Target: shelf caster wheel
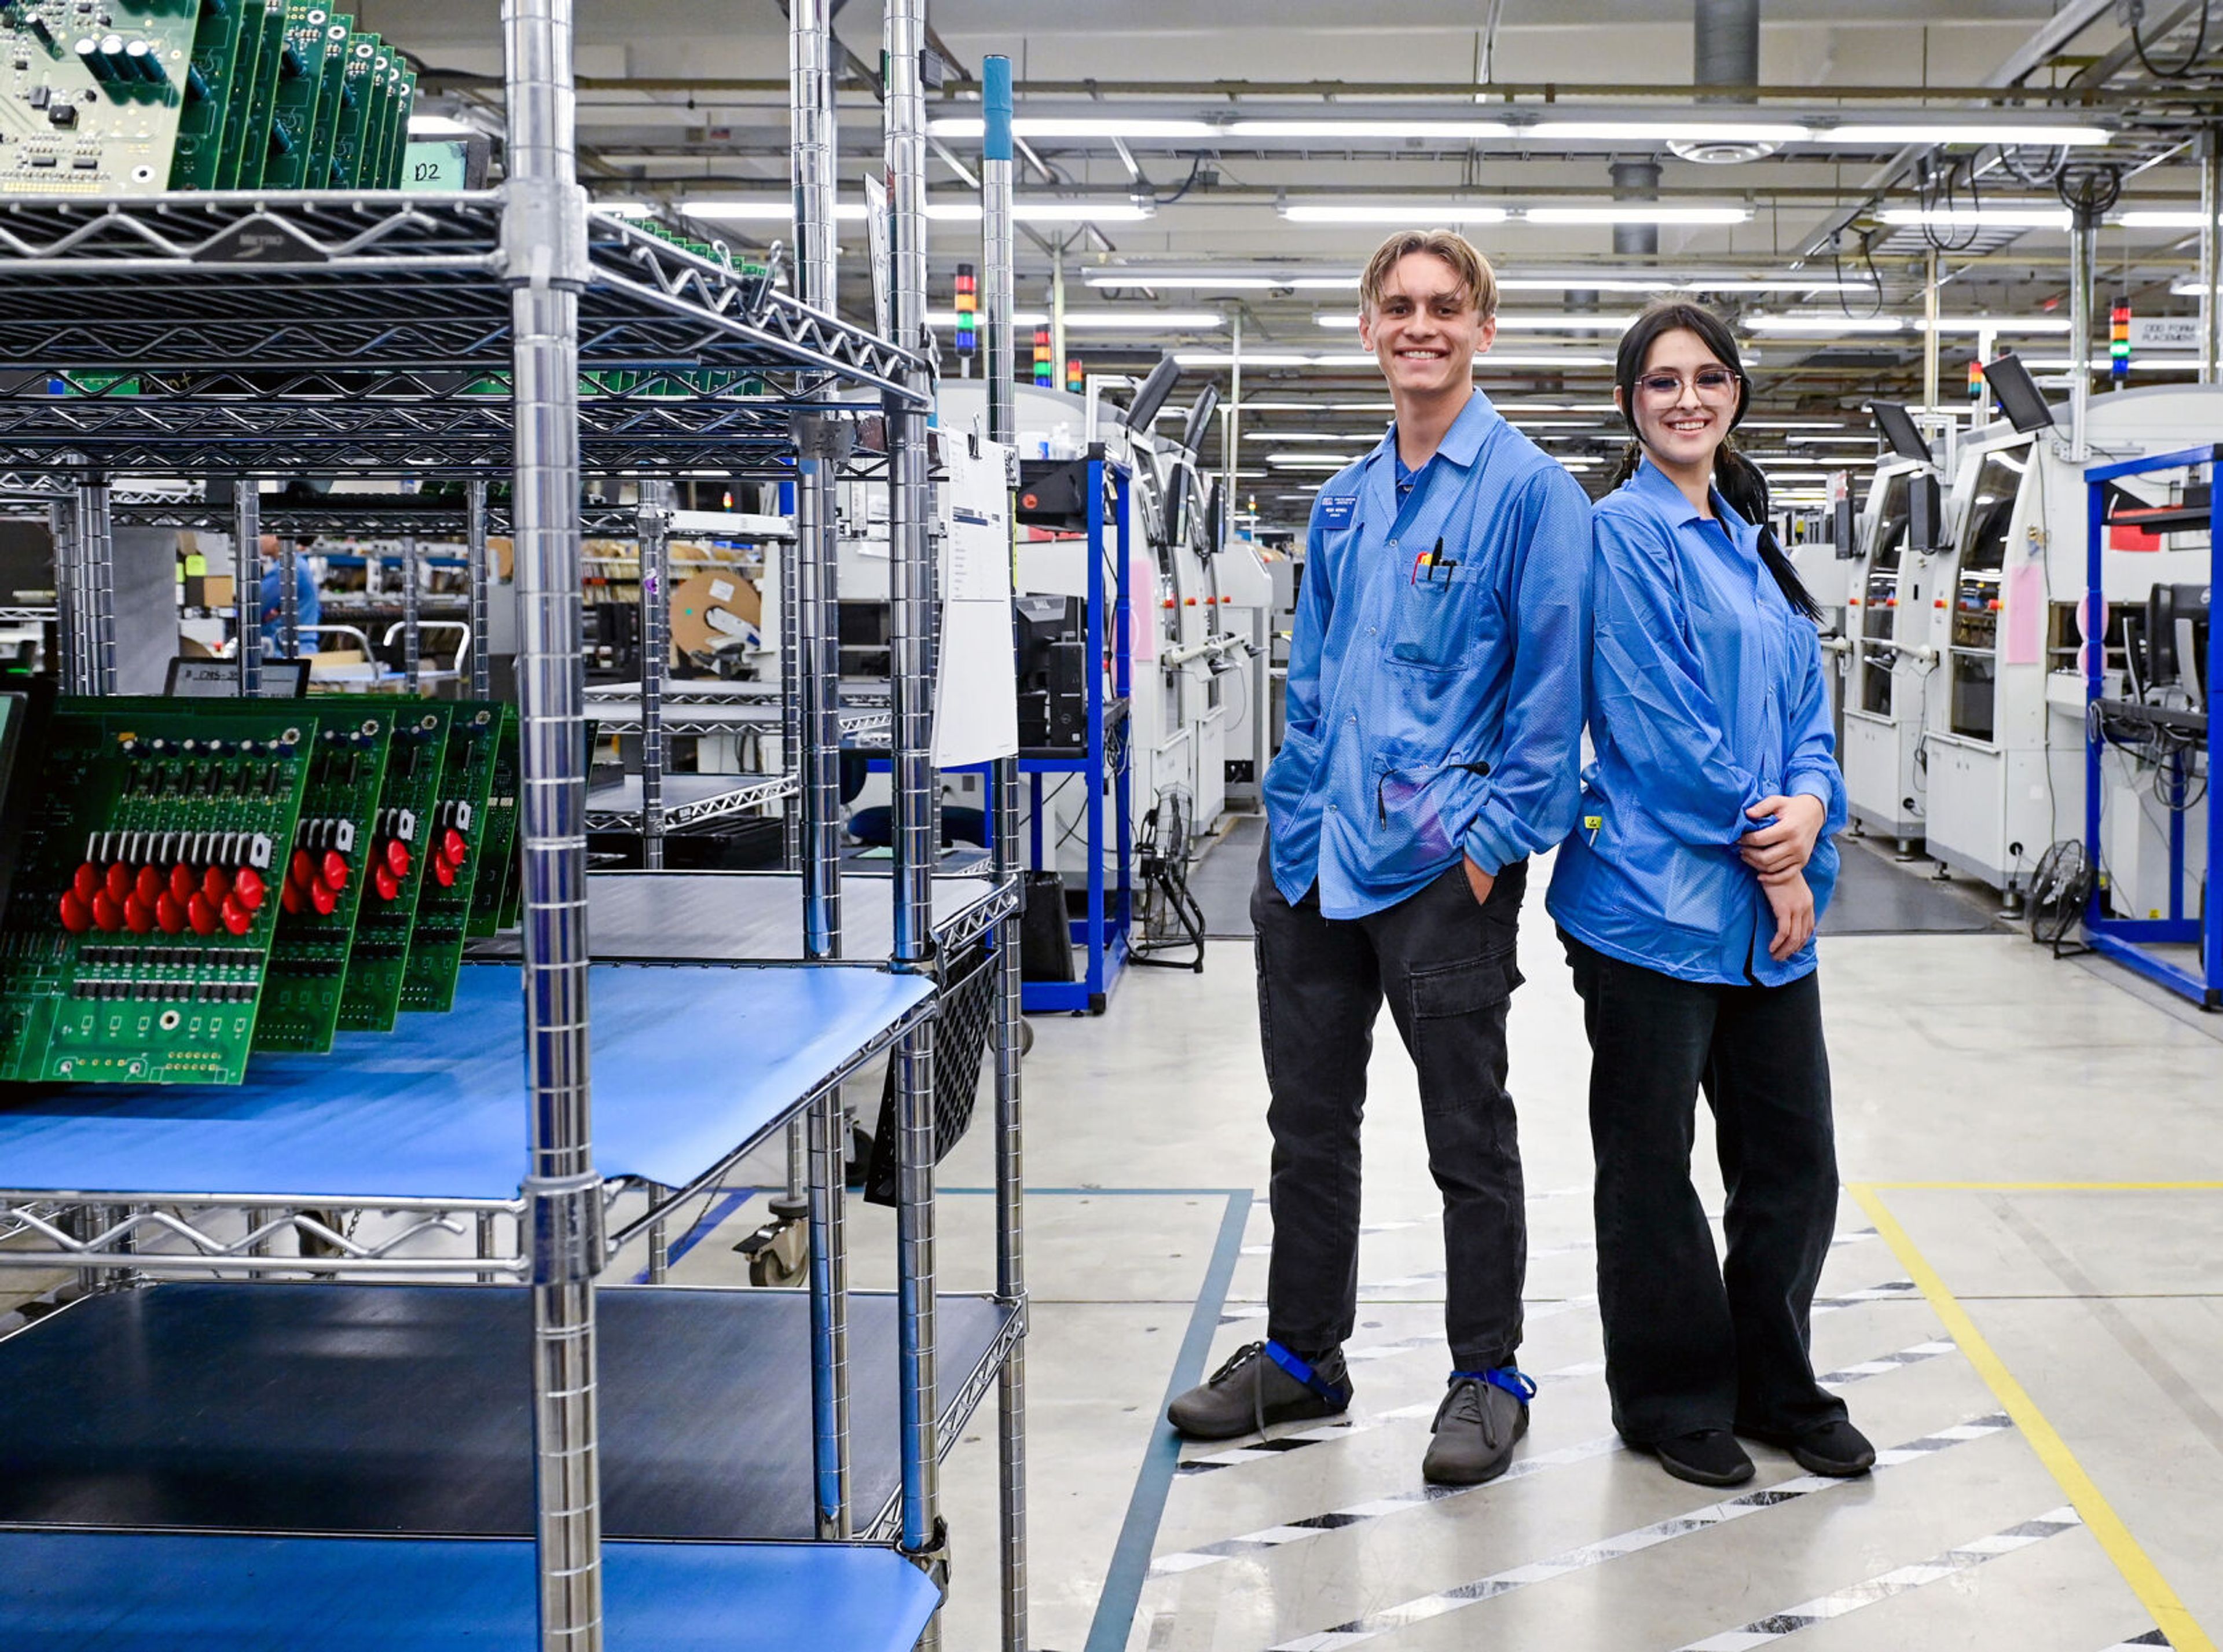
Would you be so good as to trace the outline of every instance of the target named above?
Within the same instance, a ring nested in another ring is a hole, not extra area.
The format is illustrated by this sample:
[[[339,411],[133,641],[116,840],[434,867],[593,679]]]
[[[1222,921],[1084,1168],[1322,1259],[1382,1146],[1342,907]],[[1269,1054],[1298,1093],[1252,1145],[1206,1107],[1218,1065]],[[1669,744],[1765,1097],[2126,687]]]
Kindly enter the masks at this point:
[[[1023,1058],[1031,1054],[1036,1040],[1035,1032],[1030,1022],[1023,1017],[1019,1021],[1018,1036],[1020,1053]]]
[[[771,1203],[772,1219],[735,1245],[735,1251],[747,1259],[751,1285],[760,1287],[780,1287],[800,1283],[807,1269],[810,1250],[806,1207],[797,1210],[784,1198]]]

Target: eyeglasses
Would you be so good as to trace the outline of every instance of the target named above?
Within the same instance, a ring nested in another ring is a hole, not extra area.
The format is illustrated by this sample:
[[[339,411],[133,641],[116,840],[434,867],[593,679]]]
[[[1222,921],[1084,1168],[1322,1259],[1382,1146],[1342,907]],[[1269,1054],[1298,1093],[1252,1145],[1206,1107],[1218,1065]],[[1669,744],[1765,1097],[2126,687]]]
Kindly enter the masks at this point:
[[[1707,399],[1726,399],[1736,394],[1741,375],[1727,367],[1715,367],[1698,369],[1688,381],[1697,395]],[[1641,375],[1635,381],[1638,387],[1646,396],[1662,401],[1679,397],[1685,381],[1680,374],[1662,372]]]

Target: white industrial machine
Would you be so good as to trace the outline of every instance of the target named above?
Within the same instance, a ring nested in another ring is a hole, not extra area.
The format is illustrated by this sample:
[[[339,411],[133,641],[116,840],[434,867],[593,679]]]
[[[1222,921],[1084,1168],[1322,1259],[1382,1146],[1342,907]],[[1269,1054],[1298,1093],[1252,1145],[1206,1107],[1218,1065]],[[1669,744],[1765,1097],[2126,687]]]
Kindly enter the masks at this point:
[[[1943,550],[1925,558],[1924,600],[1900,618],[1920,632],[1913,659],[1929,683],[1918,771],[1927,851],[1947,867],[2013,891],[2051,842],[2081,837],[2084,813],[2086,684],[2079,669],[2077,610],[2086,587],[2088,527],[2085,465],[2071,461],[2066,430],[2020,430],[2004,421],[1974,432],[1960,448]],[[2120,392],[2093,398],[2087,423],[2090,465],[2207,445],[2223,435],[2223,388],[2186,386]],[[2203,532],[2122,537],[2104,555],[2105,590],[2113,613],[2111,661],[2120,646],[2124,611],[2141,612],[2154,585],[2207,581],[2207,537]],[[2150,776],[2124,780],[2111,752],[2109,788],[2122,794],[2103,800],[2110,870],[2133,905],[2138,865],[2167,866],[2167,808],[2151,807]]]
[[[1162,407],[1176,377],[1169,363],[1139,387],[1123,378],[1091,377],[1086,398],[1023,386],[1017,405],[1021,458],[1072,459],[1100,443],[1105,457],[1130,468],[1127,578],[1130,605],[1130,707],[1118,739],[1131,773],[1135,820],[1174,798],[1194,839],[1210,832],[1230,801],[1251,802],[1271,750],[1268,661],[1274,597],[1272,579],[1256,548],[1228,534],[1229,500],[1194,456],[1217,411],[1218,393],[1208,388],[1185,410]],[[1021,593],[1084,598],[1089,584],[1085,538],[1031,535],[1021,529],[1017,587]],[[1083,869],[1084,835],[1074,829],[1087,802],[1080,786],[1052,783],[1044,798],[1044,841],[1060,845],[1059,867],[1069,872]],[[961,426],[979,394],[962,380],[943,386],[940,421]],[[1106,524],[1105,555],[1117,556],[1117,524]],[[1104,394],[1130,394],[1133,421]],[[1115,586],[1118,569],[1106,568],[1105,586]]]
[[[1934,473],[1917,462],[1879,467],[1860,525],[1860,552],[1848,575],[1845,629],[1851,648],[1843,691],[1840,762],[1845,776],[1850,817],[1859,826],[1898,839],[1903,852],[1910,854],[1926,830],[1918,763],[1930,688],[1930,670],[1919,657],[1926,629],[1921,619],[1932,587],[1929,557],[1909,546],[1916,490],[1927,481],[1934,486]]]

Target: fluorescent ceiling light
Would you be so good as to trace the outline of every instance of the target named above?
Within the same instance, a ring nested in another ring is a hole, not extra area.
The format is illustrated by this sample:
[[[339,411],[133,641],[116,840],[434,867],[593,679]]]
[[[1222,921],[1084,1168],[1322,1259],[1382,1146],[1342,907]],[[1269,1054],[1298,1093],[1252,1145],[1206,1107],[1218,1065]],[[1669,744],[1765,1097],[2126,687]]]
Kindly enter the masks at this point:
[[[1847,432],[1836,434],[1816,435],[1792,435],[1785,438],[1790,445],[1798,446],[1826,444],[1849,444],[1873,448],[1879,439],[1874,436]]]
[[[739,199],[703,198],[682,199],[674,203],[677,210],[690,217],[739,222],[792,222],[792,202],[787,197]],[[867,209],[860,203],[840,203],[835,206],[836,221],[862,221],[867,217]]]
[[[1500,312],[1495,321],[1501,330],[1573,331],[1622,331],[1635,320],[1634,315],[1559,315]],[[1315,313],[1316,324],[1332,330],[1357,329],[1359,318],[1354,311],[1325,311]]]
[[[1067,310],[1064,322],[1068,330],[1190,331],[1220,328],[1225,324],[1224,317],[1216,311],[1156,311],[1142,310]]]
[[[1342,456],[1307,454],[1274,454],[1267,457],[1266,464],[1283,469],[1303,469],[1339,471],[1363,455]]]
[[[1244,366],[1256,367],[1301,367],[1312,364],[1313,358],[1310,355],[1289,353],[1246,352],[1240,358]],[[1187,367],[1224,367],[1231,365],[1237,358],[1227,350],[1175,352],[1174,358],[1177,365]]]
[[[1813,133],[1804,124],[1671,121],[1578,121],[1544,120],[1528,129],[1534,135],[1556,139],[1637,142],[1650,145],[1669,142],[1716,142],[1796,143],[1808,141]]]
[[[1049,317],[1047,311],[1016,311],[1011,317],[1011,325],[1021,328],[1034,328],[1049,324]],[[934,327],[955,328],[959,321],[959,312],[954,310],[929,310],[925,315],[926,324]],[[973,318],[976,328],[985,321],[985,317],[976,312]]]
[[[1754,332],[1829,334],[1847,333],[1895,333],[1902,330],[1905,324],[1899,317],[1886,316],[1856,317],[1801,315],[1748,316],[1743,324]]]
[[[2202,223],[2202,214],[2196,210],[2136,210],[2124,211],[2115,217],[2114,222],[2124,228],[2182,229],[2199,229]]]
[[[1745,223],[1752,217],[1748,209],[1739,207],[1675,206],[1641,203],[1622,203],[1575,206],[1526,208],[1521,216],[1527,223],[1550,225],[1601,225],[1635,223],[1674,226],[1729,225]]]
[[[452,117],[433,114],[412,115],[408,121],[407,132],[410,136],[465,136],[476,135],[480,129]]]
[[[1999,318],[1973,317],[1940,317],[1938,323],[1939,333],[1980,334],[1986,332],[2019,334],[2067,334],[2071,329],[2068,318]],[[1917,316],[1910,323],[1916,332],[1928,331],[1928,317]]]
[[[1356,290],[1360,283],[1358,275],[1284,275],[1275,273],[1237,272],[1222,274],[1207,272],[1181,272],[1167,273],[1127,269],[1101,269],[1087,272],[1083,278],[1089,286],[1104,288],[1149,287],[1156,288],[1210,288],[1217,290],[1275,290],[1285,288],[1300,290]]]
[[[1873,280],[1798,278],[1742,278],[1719,280],[1693,277],[1682,283],[1679,290],[1717,293],[1760,293],[1840,292],[1873,294],[1876,286]]]
[[[1247,442],[1293,442],[1296,443],[1323,442],[1347,443],[1377,440],[1380,434],[1310,431],[1244,430],[1241,433],[1241,439]]]
[[[1887,146],[1935,144],[1996,144],[2005,146],[2051,147],[2105,145],[2113,135],[2105,129],[2086,125],[1988,126],[1968,123],[1885,124],[1856,122],[1842,124],[1817,133],[1818,141],[1833,143]]]
[[[1965,229],[1973,229],[2039,228],[2065,229],[2070,228],[2070,214],[2068,207],[2035,203],[1948,208],[1890,208],[1879,214],[1880,222],[1894,226],[1935,227]]]
[[[1149,209],[1132,201],[1067,201],[1048,199],[1014,203],[1014,218],[1020,222],[1137,222],[1151,217]],[[793,204],[785,197],[737,199],[708,198],[683,200],[677,204],[680,210],[692,217],[740,222],[791,223]],[[925,207],[925,217],[936,222],[979,222],[983,213],[979,201],[931,200]],[[837,221],[863,221],[868,213],[862,203],[840,203],[834,210]]]
[[[1047,199],[1014,201],[1013,220],[1023,223],[1141,222],[1153,216],[1149,207],[1131,200],[1083,201]],[[980,203],[976,201],[929,203],[924,216],[935,221],[979,222],[983,216]]]
[[[1714,278],[1700,275],[1633,279],[1574,273],[1546,277],[1498,277],[1500,291],[1582,292],[1647,294],[1672,292],[1748,293],[1845,292],[1873,294],[1874,283],[1865,280],[1837,280],[1830,278]]]
[[[1789,430],[1841,430],[1853,420],[1849,418],[1836,419],[1786,419],[1753,418],[1741,421],[1741,429]],[[1927,411],[1921,409],[1911,409],[1915,411]]]
[[[741,200],[717,199],[682,199],[675,204],[680,212],[692,218],[740,222],[792,222],[792,203],[784,199]],[[836,217],[841,214],[837,205]]]
[[[608,216],[631,219],[650,218],[657,216],[658,209],[653,205],[644,202],[597,199],[590,202],[591,209]]]
[[[1460,140],[1514,136],[1517,129],[1506,122],[1486,121],[1307,120],[1239,120],[1223,129],[1227,135],[1239,137],[1292,140],[1310,139],[1421,139]]]
[[[2199,372],[2202,364],[2196,356],[2171,357],[2140,356],[2134,355],[2129,362],[2132,372],[2151,371]],[[2075,365],[2069,357],[2037,358],[2021,357],[2024,365],[2033,372],[2072,372]],[[2111,370],[2111,360],[2106,350],[2095,349],[2090,364],[2094,372],[2106,372]]]
[[[1319,202],[1287,204],[1280,208],[1281,216],[1288,222],[1323,223],[1457,223],[1496,224],[1506,222],[1509,214],[1503,206],[1475,203],[1415,202],[1410,204],[1326,203]]]
[[[1017,137],[1054,139],[1149,139],[1212,137],[1221,129],[1203,121],[1112,117],[1106,118],[1020,117],[1012,122],[1013,135]],[[948,117],[929,121],[928,130],[934,135],[947,137],[979,137],[985,134],[985,121],[978,117]]]
[[[1493,350],[1477,355],[1477,367],[1486,372],[1493,368],[1534,367],[1603,367],[1611,365],[1610,358],[1602,355],[1556,352],[1509,352]],[[1378,360],[1371,352],[1329,352],[1313,357],[1313,365],[1338,367],[1374,366]]]
[[[1331,410],[1334,405],[1308,401],[1246,401],[1240,404],[1239,411],[1271,411],[1313,412]]]

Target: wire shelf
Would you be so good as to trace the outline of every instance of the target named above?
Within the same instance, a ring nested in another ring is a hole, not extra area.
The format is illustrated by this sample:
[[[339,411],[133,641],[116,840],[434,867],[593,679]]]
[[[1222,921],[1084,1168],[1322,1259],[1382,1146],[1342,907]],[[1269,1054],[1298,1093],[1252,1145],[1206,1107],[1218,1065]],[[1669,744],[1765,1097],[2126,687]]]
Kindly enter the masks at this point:
[[[455,474],[502,468],[511,460],[511,275],[501,238],[501,194],[201,194],[129,199],[0,202],[0,467],[225,471],[324,467]],[[760,271],[731,269],[613,214],[589,212],[589,280],[579,299],[582,435],[589,469],[674,471],[784,452],[792,415],[821,392],[848,386],[923,407],[925,394],[905,385],[920,364],[909,353],[769,287]]]

